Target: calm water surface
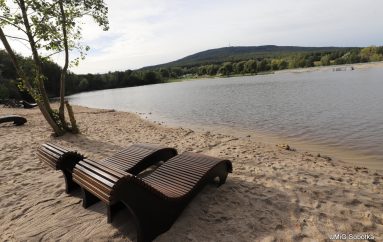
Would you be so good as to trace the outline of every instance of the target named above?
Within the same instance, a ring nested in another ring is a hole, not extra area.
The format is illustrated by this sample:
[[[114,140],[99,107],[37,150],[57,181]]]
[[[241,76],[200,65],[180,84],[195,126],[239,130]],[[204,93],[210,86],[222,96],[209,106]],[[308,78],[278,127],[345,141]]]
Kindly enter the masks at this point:
[[[349,155],[342,158],[358,160],[367,164],[372,167],[383,168],[383,68],[370,68],[351,71],[320,71],[301,73],[279,73],[272,75],[209,79],[127,88],[98,91],[78,94],[69,97],[70,101],[74,104],[97,108],[108,108],[125,111],[145,113],[151,113],[155,119],[185,125],[198,125],[212,127],[225,127],[249,132],[256,131],[273,135],[303,144],[317,145],[329,150],[337,150]]]

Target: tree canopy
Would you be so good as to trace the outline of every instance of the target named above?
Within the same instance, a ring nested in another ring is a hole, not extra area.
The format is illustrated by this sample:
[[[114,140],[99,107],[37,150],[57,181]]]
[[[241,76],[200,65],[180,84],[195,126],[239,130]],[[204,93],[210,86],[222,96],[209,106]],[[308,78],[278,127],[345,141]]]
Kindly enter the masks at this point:
[[[80,41],[81,37],[81,23],[80,19],[86,16],[91,16],[104,30],[108,29],[107,7],[102,0],[9,0],[0,0],[0,37],[14,67],[18,77],[22,81],[20,87],[28,91],[36,100],[43,115],[54,131],[56,135],[60,135],[67,131],[77,132],[77,128],[73,119],[71,119],[71,128],[65,120],[64,106],[65,86],[65,81],[68,68],[71,64],[77,65],[81,59],[85,58],[85,53],[90,47],[81,45]],[[45,86],[47,78],[44,71],[43,63],[48,62],[52,56],[64,51],[64,60],[60,75],[60,106],[58,112],[51,108]],[[8,38],[26,42],[30,49],[31,59],[30,65],[26,65],[20,62],[10,44]],[[77,49],[79,56],[70,61],[69,52]],[[73,113],[69,115],[73,118]]]

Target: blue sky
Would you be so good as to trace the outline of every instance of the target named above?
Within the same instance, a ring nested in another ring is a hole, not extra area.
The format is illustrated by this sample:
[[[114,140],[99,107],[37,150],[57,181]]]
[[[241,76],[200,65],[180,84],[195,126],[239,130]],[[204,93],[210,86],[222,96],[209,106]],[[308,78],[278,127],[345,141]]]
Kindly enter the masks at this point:
[[[77,67],[71,69],[76,73],[101,73],[109,71],[132,69],[172,61],[203,50],[228,46],[252,46],[272,44],[279,45],[318,46],[356,46],[383,45],[383,20],[381,13],[383,6],[383,0],[318,0],[314,1],[302,0],[239,0],[234,1],[222,0],[191,0],[187,1],[175,0],[106,0],[109,9],[110,31],[104,32],[90,21],[85,21],[83,42],[90,45],[91,49],[86,60]],[[55,60],[60,63],[59,55]]]

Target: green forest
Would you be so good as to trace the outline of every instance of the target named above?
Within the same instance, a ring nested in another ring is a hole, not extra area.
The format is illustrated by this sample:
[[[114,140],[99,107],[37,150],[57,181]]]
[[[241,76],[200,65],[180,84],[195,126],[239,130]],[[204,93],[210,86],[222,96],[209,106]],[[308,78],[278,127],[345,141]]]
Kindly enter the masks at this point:
[[[212,50],[201,52],[174,62],[156,66],[141,68],[143,69],[110,72],[102,74],[80,74],[68,73],[66,84],[66,95],[87,91],[135,86],[161,83],[183,78],[190,78],[241,75],[254,75],[258,73],[262,73],[294,68],[360,63],[379,61],[383,61],[383,47],[372,46],[364,48],[339,48],[335,47],[323,48],[297,47],[288,47],[268,46],[267,52],[264,48],[257,52],[252,52],[248,49],[240,49],[252,47],[230,47]],[[19,91],[16,73],[6,52],[0,49],[0,99],[26,99],[25,93]],[[60,67],[55,63],[46,60],[43,65],[46,78],[45,84],[49,97],[55,97],[59,95],[59,89]],[[19,60],[25,68],[32,65],[32,59],[18,56]]]

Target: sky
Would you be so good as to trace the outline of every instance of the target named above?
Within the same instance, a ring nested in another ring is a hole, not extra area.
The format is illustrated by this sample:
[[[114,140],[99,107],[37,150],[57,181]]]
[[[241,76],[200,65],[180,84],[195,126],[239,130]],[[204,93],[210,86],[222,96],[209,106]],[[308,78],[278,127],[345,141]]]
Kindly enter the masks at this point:
[[[86,59],[77,67],[70,69],[76,73],[103,73],[111,71],[134,69],[173,61],[194,53],[214,48],[233,46],[284,45],[299,46],[356,46],[383,45],[383,18],[381,14],[383,7],[382,0],[277,0],[183,0],[105,0],[109,10],[110,31],[105,32],[94,23],[88,19],[84,21],[82,42],[91,47]],[[28,49],[18,43],[14,42],[14,49],[23,54],[27,53]],[[60,65],[62,61],[62,56],[58,55],[52,59]]]

